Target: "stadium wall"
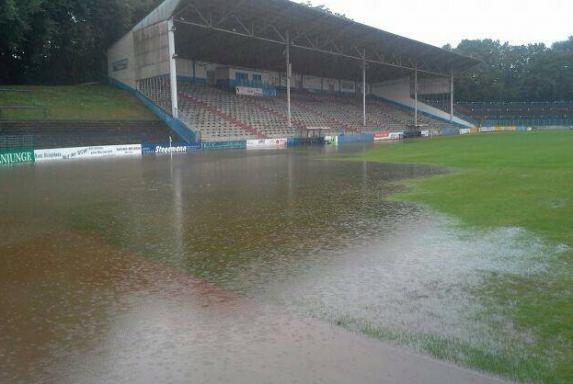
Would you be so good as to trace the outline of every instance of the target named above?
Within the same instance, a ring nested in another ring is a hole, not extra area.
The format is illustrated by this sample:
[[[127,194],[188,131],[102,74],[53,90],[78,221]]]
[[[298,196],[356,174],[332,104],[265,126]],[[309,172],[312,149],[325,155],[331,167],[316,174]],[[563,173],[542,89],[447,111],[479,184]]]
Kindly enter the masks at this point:
[[[168,22],[161,22],[159,23],[133,32],[133,36],[136,65],[135,69],[136,73],[136,79],[144,79],[151,78],[162,75],[166,75],[170,73],[169,43],[168,36]]]
[[[193,82],[195,84],[202,84],[204,85],[208,83],[208,72],[215,71],[216,67],[212,64],[200,61],[177,58],[176,60],[177,74],[179,79],[181,80]]]
[[[411,109],[415,109],[415,101],[411,96],[411,79],[409,77],[376,84],[372,84],[372,94],[376,96]],[[419,102],[418,105],[418,110],[441,120],[450,122],[450,114],[426,104]],[[454,122],[465,127],[473,127],[474,124],[454,116]]]
[[[135,61],[135,52],[134,47],[133,34],[131,33],[126,35],[108,50],[108,74],[110,78],[134,88],[136,87]]]
[[[176,58],[178,78],[183,81],[189,81],[198,84],[208,84],[208,72],[213,72],[215,83],[218,87],[233,88],[238,85],[253,85],[260,83],[254,79],[259,77],[264,85],[269,87],[286,89],[286,77],[284,73],[257,69],[223,65],[201,61],[181,58]],[[291,89],[303,89],[312,92],[340,93],[349,94],[361,94],[362,90],[362,86],[361,82],[343,80],[293,73],[293,80],[291,83]],[[237,81],[237,72],[242,74],[247,77],[242,81]],[[367,92],[372,88],[368,85]]]
[[[132,30],[112,46],[108,51],[108,75],[111,83],[133,94],[161,120],[165,122],[168,126],[189,144],[198,142],[200,139],[194,131],[180,120],[174,118],[167,112],[160,107],[156,100],[151,100],[149,96],[144,94],[141,88],[141,80],[155,78],[170,74],[168,27],[168,21],[158,23]]]

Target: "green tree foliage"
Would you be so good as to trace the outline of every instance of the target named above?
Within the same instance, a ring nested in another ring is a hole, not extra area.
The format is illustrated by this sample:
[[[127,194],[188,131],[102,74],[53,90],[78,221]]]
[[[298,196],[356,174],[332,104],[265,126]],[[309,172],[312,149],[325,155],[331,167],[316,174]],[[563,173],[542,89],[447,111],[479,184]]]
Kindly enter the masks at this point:
[[[453,51],[480,59],[483,63],[459,76],[456,83],[457,97],[459,101],[573,101],[573,35],[568,40],[556,43],[550,48],[542,44],[535,44],[516,46],[488,39],[484,40],[465,40]],[[444,49],[452,49],[447,45]]]
[[[108,47],[146,14],[159,4],[161,0],[0,0],[0,83],[23,84],[27,83],[46,84],[57,84],[76,83],[100,80],[106,76],[106,52]]]

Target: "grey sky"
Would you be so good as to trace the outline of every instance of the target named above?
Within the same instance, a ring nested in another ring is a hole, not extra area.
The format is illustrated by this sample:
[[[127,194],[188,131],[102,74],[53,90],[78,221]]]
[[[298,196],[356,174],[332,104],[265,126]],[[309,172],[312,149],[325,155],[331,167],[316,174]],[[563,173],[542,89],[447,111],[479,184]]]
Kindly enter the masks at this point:
[[[337,12],[342,13],[355,20],[394,33],[439,46],[449,43],[456,46],[463,38],[491,38],[516,44],[543,42],[550,46],[553,42],[567,39],[573,32],[573,0],[400,0],[311,0],[314,5],[324,5]]]

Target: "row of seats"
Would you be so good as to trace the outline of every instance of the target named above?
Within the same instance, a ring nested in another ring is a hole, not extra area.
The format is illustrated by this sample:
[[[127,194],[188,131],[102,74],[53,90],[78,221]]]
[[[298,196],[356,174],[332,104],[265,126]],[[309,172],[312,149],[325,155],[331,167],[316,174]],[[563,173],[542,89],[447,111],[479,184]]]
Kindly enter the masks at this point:
[[[514,102],[502,103],[490,102],[476,103],[456,103],[456,109],[465,114],[479,121],[485,120],[506,119],[550,119],[555,118],[566,119],[573,118],[573,102]]]
[[[302,91],[292,92],[291,99],[292,126],[289,127],[287,117],[288,112],[286,91],[282,91],[275,97],[260,97],[238,96],[230,92],[211,87],[193,85],[183,81],[179,86],[180,95],[179,106],[182,119],[192,127],[201,131],[201,136],[204,141],[213,141],[247,139],[264,137],[271,138],[292,137],[297,135],[302,129],[310,127],[329,127],[335,132],[355,132],[385,130],[390,131],[402,131],[414,123],[414,113],[378,99],[369,98],[367,104],[367,116],[366,127],[363,123],[362,98],[350,96],[315,94]],[[419,114],[419,124],[429,128],[442,128],[450,125]]]

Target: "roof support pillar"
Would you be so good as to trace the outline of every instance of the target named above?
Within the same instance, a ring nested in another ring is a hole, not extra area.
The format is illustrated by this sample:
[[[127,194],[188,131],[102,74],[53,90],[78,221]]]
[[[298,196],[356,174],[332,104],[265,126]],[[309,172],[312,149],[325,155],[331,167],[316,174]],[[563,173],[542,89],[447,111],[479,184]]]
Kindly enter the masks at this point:
[[[287,80],[286,78],[287,85],[286,83],[287,89],[287,112],[288,126],[292,128],[292,123],[291,100],[291,85],[292,67],[290,59],[290,36],[288,30],[286,33],[286,72]]]
[[[170,67],[170,82],[171,98],[172,118],[179,119],[178,104],[177,74],[176,61],[175,38],[175,28],[173,18],[168,20],[168,44]]]
[[[367,113],[366,98],[367,92],[366,88],[367,84],[366,77],[366,50],[364,50],[363,55],[362,65],[363,67],[363,83],[362,87],[363,91],[363,127],[366,128],[367,122]]]
[[[455,94],[454,93],[455,89],[454,88],[454,74],[453,69],[450,74],[450,122],[453,122],[455,114],[454,107],[455,100],[454,99]]]
[[[417,129],[418,125],[418,112],[419,108],[418,101],[418,92],[419,88],[418,83],[418,72],[417,65],[416,65],[414,73],[414,90],[415,106],[414,125]]]

